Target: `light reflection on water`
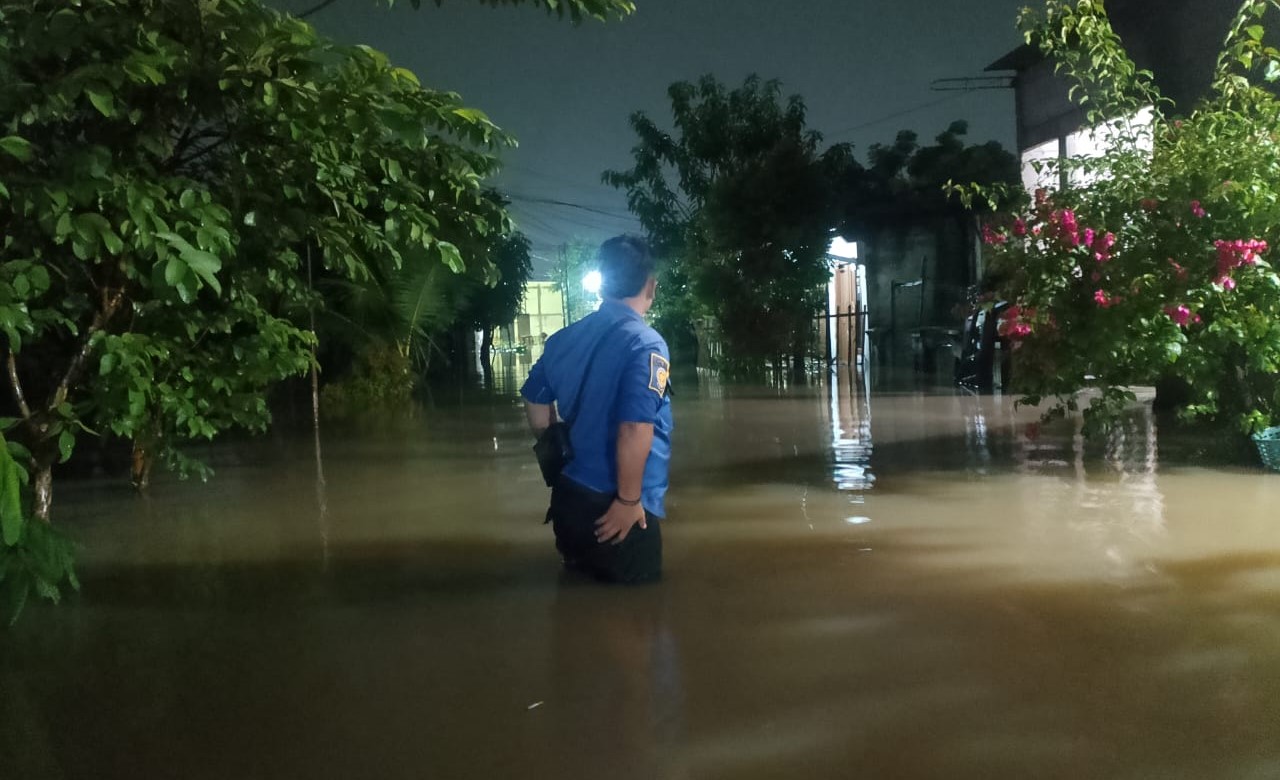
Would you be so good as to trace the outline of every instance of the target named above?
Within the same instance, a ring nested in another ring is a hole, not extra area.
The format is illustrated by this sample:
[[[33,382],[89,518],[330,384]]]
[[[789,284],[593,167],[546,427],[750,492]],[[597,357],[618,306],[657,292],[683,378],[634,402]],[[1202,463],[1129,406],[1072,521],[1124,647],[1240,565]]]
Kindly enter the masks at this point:
[[[1273,777],[1280,762],[1274,703],[1280,696],[1280,479],[1252,471],[1163,462],[1156,420],[1141,408],[1107,442],[1086,444],[1074,422],[1029,429],[1037,411],[1014,409],[1009,399],[952,392],[871,394],[859,379],[841,371],[815,387],[739,388],[703,380],[678,387],[666,582],[650,589],[608,590],[561,577],[541,517],[545,499],[510,375],[488,402],[436,392],[434,407],[406,420],[326,427],[321,465],[308,433],[213,449],[218,476],[209,486],[161,481],[144,501],[102,480],[60,485],[60,520],[85,542],[84,595],[63,608],[36,607],[14,633],[0,636],[0,722],[25,725],[0,731],[0,767],[21,778],[429,777],[688,778],[849,777],[852,768],[892,778]]]
[[[871,408],[868,384],[859,381],[854,373],[837,367],[830,373],[827,383],[830,410],[831,452],[833,467],[833,479],[837,490],[861,493],[872,488],[875,483],[875,477],[871,470],[871,458],[873,450]],[[862,496],[851,497],[851,503],[862,503]]]

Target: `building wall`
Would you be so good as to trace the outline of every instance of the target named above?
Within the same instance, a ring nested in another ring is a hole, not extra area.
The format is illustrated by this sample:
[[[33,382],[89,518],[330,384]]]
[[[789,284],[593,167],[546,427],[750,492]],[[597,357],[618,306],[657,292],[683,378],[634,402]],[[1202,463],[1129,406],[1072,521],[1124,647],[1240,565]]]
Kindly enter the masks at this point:
[[[874,340],[881,349],[892,348],[899,353],[909,345],[912,332],[921,327],[957,327],[960,321],[954,309],[966,301],[970,286],[976,283],[978,261],[973,230],[967,217],[939,215],[934,217],[881,228],[864,240],[869,319]],[[895,284],[922,279],[923,270],[923,286],[894,288]]]
[[[541,356],[544,339],[565,326],[564,299],[555,282],[533,281],[527,283],[524,295],[515,321],[498,329],[494,339],[494,347],[500,351],[511,351],[524,347],[517,363],[523,365],[529,364]]]
[[[1110,0],[1107,10],[1114,28],[1138,67],[1152,71],[1160,91],[1175,103],[1182,112],[1190,111],[1196,101],[1208,93],[1221,44],[1240,5],[1236,0]],[[1019,150],[1023,152],[1043,144],[1051,144],[1086,125],[1086,112],[1068,99],[1070,80],[1056,73],[1053,61],[1039,59],[1019,70],[1014,85],[1017,109],[1017,129]],[[1268,29],[1271,34],[1280,33],[1274,13],[1268,16]]]

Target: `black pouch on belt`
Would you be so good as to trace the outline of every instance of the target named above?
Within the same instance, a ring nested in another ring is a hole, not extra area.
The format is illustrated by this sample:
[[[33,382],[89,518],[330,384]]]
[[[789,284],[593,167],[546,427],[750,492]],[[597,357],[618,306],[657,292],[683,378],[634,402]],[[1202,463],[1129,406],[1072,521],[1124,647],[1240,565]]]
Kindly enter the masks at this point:
[[[562,471],[573,458],[573,451],[570,439],[570,429],[567,423],[560,421],[552,424],[538,437],[533,449],[545,482],[547,486],[554,486]]]
[[[606,330],[593,348],[584,370],[582,382],[575,397],[573,411],[564,415],[565,419],[554,422],[538,437],[533,449],[545,482],[548,487],[553,487],[558,479],[560,474],[574,456],[570,438],[570,427],[572,420],[576,419],[578,407],[582,400],[583,386],[589,377],[595,358],[607,342],[609,335],[626,321],[620,320]]]

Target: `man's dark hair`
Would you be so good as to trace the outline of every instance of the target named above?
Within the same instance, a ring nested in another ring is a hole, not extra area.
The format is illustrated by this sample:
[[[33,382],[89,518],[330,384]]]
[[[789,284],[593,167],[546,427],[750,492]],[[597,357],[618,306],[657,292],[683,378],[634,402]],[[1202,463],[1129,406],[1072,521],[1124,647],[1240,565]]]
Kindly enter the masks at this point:
[[[635,236],[622,235],[603,242],[598,254],[599,268],[602,279],[601,292],[605,299],[621,299],[633,297],[642,291],[649,278],[655,275],[656,264],[647,242]]]

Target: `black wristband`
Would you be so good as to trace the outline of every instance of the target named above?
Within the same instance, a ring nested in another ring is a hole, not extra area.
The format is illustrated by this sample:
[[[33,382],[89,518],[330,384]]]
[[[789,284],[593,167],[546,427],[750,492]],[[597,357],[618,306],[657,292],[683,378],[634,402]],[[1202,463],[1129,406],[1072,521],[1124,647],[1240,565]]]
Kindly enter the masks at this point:
[[[639,505],[641,502],[640,497],[635,500],[631,501],[624,499],[619,495],[615,495],[615,500],[619,503],[625,506],[631,507]]]

